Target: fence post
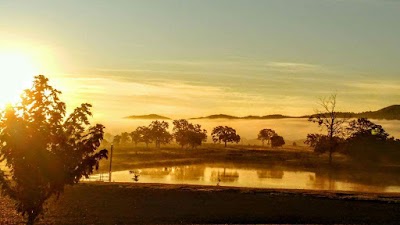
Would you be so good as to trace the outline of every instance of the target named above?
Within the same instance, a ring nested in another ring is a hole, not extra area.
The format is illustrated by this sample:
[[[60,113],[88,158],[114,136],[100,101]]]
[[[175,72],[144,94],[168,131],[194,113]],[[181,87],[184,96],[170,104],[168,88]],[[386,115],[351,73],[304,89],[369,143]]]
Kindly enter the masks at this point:
[[[109,172],[109,182],[113,181],[112,180],[112,165],[113,151],[113,147],[115,146],[111,145],[110,161]]]

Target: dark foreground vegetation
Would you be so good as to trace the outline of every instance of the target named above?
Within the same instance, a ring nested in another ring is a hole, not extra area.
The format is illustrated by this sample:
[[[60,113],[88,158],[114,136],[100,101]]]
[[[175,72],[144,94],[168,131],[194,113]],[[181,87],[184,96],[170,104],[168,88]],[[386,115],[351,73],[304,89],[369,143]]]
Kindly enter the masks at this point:
[[[272,190],[179,185],[137,184],[121,184],[89,183],[67,188],[58,202],[50,201],[46,216],[39,224],[139,224],[148,223],[152,224],[169,223],[278,223],[343,223],[396,224],[400,219],[400,194],[376,194],[350,193],[342,192],[338,193],[315,191],[291,190]],[[22,222],[22,218],[16,215],[12,209],[12,203],[8,200],[0,197],[0,203],[3,207],[0,211],[0,224],[6,223],[15,224]]]

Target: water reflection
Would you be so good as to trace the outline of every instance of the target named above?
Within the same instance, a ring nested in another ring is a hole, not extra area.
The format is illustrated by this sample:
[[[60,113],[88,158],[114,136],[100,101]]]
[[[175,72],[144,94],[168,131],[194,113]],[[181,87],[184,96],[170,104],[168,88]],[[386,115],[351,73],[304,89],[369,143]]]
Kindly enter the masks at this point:
[[[268,188],[302,189],[321,190],[362,191],[377,192],[400,192],[400,176],[376,173],[372,174],[367,172],[349,173],[349,171],[303,171],[280,167],[260,168],[223,167],[219,165],[213,165],[199,164],[197,165],[191,165],[156,168],[145,168],[128,171],[120,171],[112,173],[112,181],[117,182],[161,183],[174,184],[216,185],[225,186],[245,187]],[[91,180],[101,177],[101,175],[94,175]]]
[[[276,169],[278,170],[258,170],[257,173],[258,178],[262,179],[265,178],[282,179],[284,175],[284,171],[282,170]]]
[[[219,169],[211,171],[210,180],[212,182],[218,182],[218,184],[222,183],[223,182],[235,182],[237,181],[239,177],[239,173],[236,171],[232,171],[228,169],[228,172],[226,168],[223,168],[223,170]]]

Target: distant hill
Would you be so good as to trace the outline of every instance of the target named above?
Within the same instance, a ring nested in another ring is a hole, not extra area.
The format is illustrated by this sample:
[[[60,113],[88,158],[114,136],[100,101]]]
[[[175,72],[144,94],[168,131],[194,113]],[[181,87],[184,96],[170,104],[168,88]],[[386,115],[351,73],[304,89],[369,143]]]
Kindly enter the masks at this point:
[[[132,115],[124,118],[129,119],[149,119],[158,120],[156,119],[170,120],[170,118],[156,114],[151,114],[147,115]]]
[[[357,117],[366,117],[372,119],[379,119],[396,120],[400,120],[400,105],[394,105],[383,108],[377,111],[373,111],[365,112],[357,114]]]
[[[224,114],[216,114],[214,115],[206,116],[206,117],[190,118],[191,119],[241,119],[240,117],[232,116]]]
[[[370,111],[358,113],[350,112],[338,112],[338,117],[343,118],[347,117],[348,118],[361,118],[363,117],[371,119],[377,119],[396,120],[400,120],[400,105],[392,105],[376,111]],[[204,117],[190,118],[193,119],[273,119],[296,118],[309,118],[311,115],[297,116],[298,117],[292,116],[288,116],[279,114],[275,114],[262,116],[252,116],[252,115],[241,117],[223,114],[215,114],[208,116]]]
[[[297,118],[299,117],[284,116],[286,115],[277,114],[262,116],[256,116],[248,115],[250,116],[240,117],[223,114],[215,114],[213,115],[212,115],[204,117],[190,118],[191,119],[273,119],[292,118]]]

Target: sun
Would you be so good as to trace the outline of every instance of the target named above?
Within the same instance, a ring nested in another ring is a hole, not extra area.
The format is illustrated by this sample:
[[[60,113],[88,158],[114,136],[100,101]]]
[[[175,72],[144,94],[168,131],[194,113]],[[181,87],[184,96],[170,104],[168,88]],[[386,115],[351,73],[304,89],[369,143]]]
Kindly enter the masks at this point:
[[[34,76],[38,74],[32,59],[26,54],[15,52],[0,52],[0,108],[3,108],[5,104],[10,103],[14,103],[18,101],[20,96],[24,89],[26,89],[30,87]]]

